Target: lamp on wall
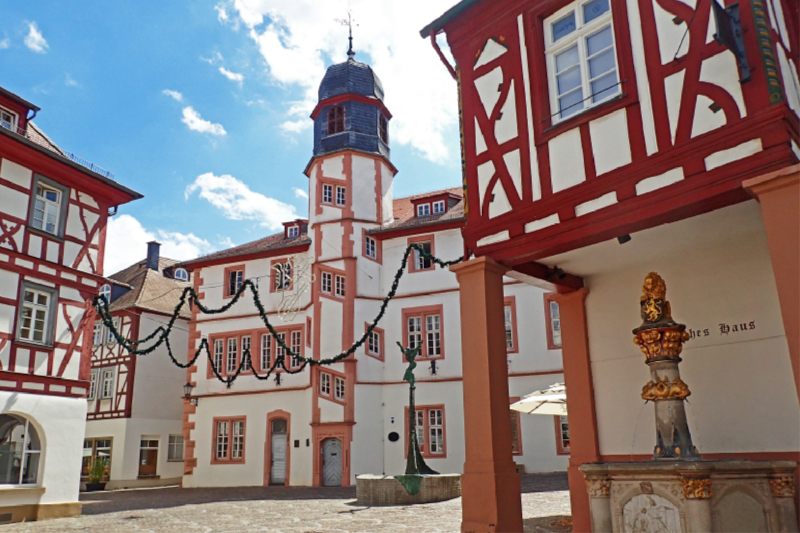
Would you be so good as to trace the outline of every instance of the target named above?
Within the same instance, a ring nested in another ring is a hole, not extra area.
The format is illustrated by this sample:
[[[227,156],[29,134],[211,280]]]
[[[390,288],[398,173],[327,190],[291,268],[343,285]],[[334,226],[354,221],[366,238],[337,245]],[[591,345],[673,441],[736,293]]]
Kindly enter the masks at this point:
[[[279,386],[281,385],[281,374],[276,374],[275,381],[276,385]]]
[[[197,406],[198,404],[198,398],[192,398],[192,391],[194,387],[191,382],[187,381],[187,382],[183,387],[184,395],[184,399],[190,402],[192,405]]]

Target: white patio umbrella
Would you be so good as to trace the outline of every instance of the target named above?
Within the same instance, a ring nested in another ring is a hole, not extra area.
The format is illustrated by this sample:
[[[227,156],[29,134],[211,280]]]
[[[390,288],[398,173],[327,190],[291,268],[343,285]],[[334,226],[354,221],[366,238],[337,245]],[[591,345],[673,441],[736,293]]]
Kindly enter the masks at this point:
[[[548,415],[567,416],[566,393],[566,386],[562,383],[556,383],[546,389],[533,392],[510,406],[511,409],[524,413]]]

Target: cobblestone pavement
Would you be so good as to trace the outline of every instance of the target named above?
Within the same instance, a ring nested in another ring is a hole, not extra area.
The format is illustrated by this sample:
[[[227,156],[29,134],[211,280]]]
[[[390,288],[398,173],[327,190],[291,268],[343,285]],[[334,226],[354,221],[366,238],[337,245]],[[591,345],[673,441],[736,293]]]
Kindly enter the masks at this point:
[[[377,532],[449,533],[460,531],[461,499],[423,505],[388,507],[364,507],[355,504],[355,488],[257,487],[190,489],[172,488],[132,490],[82,494],[83,516],[39,522],[1,526],[0,533],[242,533],[258,532],[279,533]],[[570,510],[566,474],[522,475],[522,505],[526,533],[564,533],[572,530],[563,521],[569,518]]]

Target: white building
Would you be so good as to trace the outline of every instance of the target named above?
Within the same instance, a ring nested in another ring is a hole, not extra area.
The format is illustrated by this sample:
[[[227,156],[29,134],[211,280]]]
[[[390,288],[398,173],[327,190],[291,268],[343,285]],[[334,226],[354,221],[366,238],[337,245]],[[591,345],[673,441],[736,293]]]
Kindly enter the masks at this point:
[[[102,271],[106,226],[109,210],[142,196],[112,180],[113,175],[57,147],[29,120],[40,108],[0,87],[0,523],[81,514],[78,499],[81,451],[89,385],[91,347],[90,342],[94,313],[90,303],[104,280]]]
[[[91,376],[82,475],[85,481],[92,463],[99,459],[106,463],[106,489],[178,484],[183,473],[182,401],[185,372],[171,362],[166,344],[162,344],[148,355],[136,356],[122,348],[101,322],[96,321],[94,327]],[[119,331],[130,340],[149,337],[157,328],[166,328],[184,288],[189,286],[189,274],[185,269],[173,267],[177,262],[159,256],[160,243],[150,242],[147,258],[109,277],[111,283],[103,285],[100,291],[110,302],[109,310]],[[176,321],[170,336],[170,343],[173,355],[178,361],[185,362],[188,343],[188,303]],[[140,348],[146,348],[153,343],[145,343]]]
[[[354,484],[356,474],[401,474],[405,467],[408,384],[401,380],[407,365],[396,343],[421,345],[416,396],[420,443],[429,466],[441,472],[461,472],[464,461],[460,314],[456,276],[422,258],[413,256],[397,291],[377,329],[353,355],[330,366],[308,366],[296,374],[279,371],[264,382],[245,369],[229,388],[215,377],[211,362],[202,359],[187,372],[197,404],[184,402],[186,451],[184,487],[277,484],[327,486]],[[314,154],[305,172],[309,179],[309,219],[286,222],[284,232],[182,264],[193,272],[194,285],[206,307],[218,308],[228,303],[245,279],[257,280],[270,321],[292,349],[314,359],[328,358],[349,348],[363,336],[391,287],[407,246],[415,241],[443,260],[463,256],[464,206],[460,187],[393,200],[392,185],[396,169],[389,160],[388,123],[392,116],[384,106],[382,85],[369,66],[351,60],[329,68],[320,88],[320,100],[314,112]],[[563,380],[557,307],[551,318],[547,293],[508,278],[505,282],[510,400]],[[243,298],[223,314],[205,315],[193,310],[189,336],[190,355],[207,339],[214,366],[223,377],[234,374],[248,350],[257,373],[264,373],[283,351],[263,323],[248,291]],[[515,460],[529,472],[566,470],[568,460],[568,433],[560,420],[544,416],[522,416],[511,412]],[[278,311],[282,299],[296,297],[297,314],[280,317]],[[310,260],[310,290],[303,291],[302,261]],[[277,275],[276,266],[291,264],[294,278],[290,282]]]

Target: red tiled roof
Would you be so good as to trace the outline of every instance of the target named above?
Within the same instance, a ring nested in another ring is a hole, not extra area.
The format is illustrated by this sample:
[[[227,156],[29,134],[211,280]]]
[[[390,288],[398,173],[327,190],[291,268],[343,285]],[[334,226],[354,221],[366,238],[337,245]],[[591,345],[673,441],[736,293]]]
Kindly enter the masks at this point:
[[[108,309],[113,312],[135,307],[167,314],[172,314],[177,306],[183,290],[191,284],[163,276],[163,270],[176,265],[177,261],[161,257],[159,261],[159,271],[154,270],[146,267],[146,259],[108,277],[111,280],[120,282],[133,288],[112,302]],[[181,310],[180,318],[190,318],[189,305],[184,305]]]
[[[368,234],[374,234],[421,226],[425,226],[440,223],[464,220],[464,212],[463,191],[462,186],[428,192],[406,197],[393,199],[394,222],[386,226],[368,231]],[[423,217],[416,217],[413,202],[422,198],[438,196],[444,194],[449,194],[461,198],[458,203],[448,209],[445,213]]]
[[[193,264],[225,258],[232,258],[244,255],[272,251],[295,246],[310,245],[311,242],[306,233],[301,233],[298,237],[290,238],[285,238],[285,233],[281,232],[263,238],[258,240],[247,243],[181,263],[181,266],[191,267]]]

